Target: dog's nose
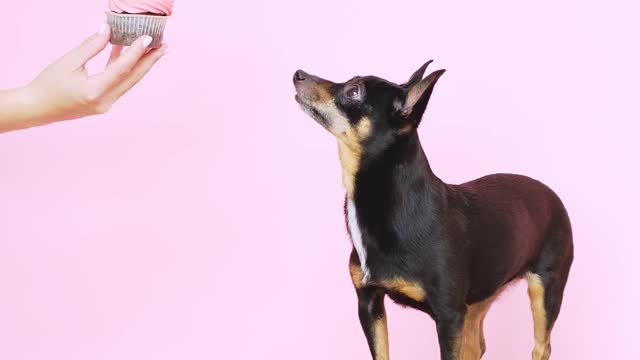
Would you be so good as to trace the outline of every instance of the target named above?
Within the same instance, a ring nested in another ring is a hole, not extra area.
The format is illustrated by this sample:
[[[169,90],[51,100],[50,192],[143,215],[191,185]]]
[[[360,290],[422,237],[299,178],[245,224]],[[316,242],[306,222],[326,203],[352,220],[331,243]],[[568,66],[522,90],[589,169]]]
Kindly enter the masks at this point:
[[[309,79],[309,74],[301,70],[297,70],[294,74],[293,80],[295,81],[293,82],[300,82],[306,80],[308,77]]]

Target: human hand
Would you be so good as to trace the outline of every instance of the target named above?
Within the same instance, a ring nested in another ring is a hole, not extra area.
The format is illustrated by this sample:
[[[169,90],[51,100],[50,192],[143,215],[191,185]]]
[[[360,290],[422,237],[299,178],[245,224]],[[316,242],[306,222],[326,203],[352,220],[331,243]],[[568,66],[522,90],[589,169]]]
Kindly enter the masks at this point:
[[[85,40],[82,44],[46,68],[31,83],[21,90],[22,100],[29,104],[29,113],[25,116],[32,126],[63,120],[67,120],[91,115],[104,113],[109,110],[113,103],[141,80],[144,76],[160,58],[167,53],[168,48],[166,43],[159,48],[147,51],[152,38],[148,36],[139,37],[123,54],[121,46],[113,46],[108,63],[103,72],[89,77],[85,64],[103,50],[109,42],[110,28],[104,23],[98,32]]]

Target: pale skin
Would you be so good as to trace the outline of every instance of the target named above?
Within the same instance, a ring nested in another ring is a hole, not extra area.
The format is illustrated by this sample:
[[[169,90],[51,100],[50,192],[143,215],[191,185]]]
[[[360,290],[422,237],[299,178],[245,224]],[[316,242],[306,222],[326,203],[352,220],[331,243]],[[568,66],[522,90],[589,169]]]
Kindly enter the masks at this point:
[[[140,37],[123,52],[122,46],[113,46],[109,60],[103,71],[94,75],[89,75],[85,66],[88,61],[104,50],[109,42],[110,30],[109,25],[103,24],[98,32],[88,38],[80,45],[47,67],[29,84],[20,88],[8,90],[0,90],[0,133],[44,125],[59,121],[75,119],[107,112],[113,104],[143,78],[160,58],[168,53],[168,47],[165,43],[159,48],[151,50],[147,49],[152,38],[146,36]]]

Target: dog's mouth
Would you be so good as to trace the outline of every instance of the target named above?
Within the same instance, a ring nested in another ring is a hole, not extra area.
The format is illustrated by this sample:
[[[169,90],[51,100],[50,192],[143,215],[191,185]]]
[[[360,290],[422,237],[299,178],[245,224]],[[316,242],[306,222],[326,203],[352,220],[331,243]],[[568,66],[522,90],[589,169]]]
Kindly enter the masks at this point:
[[[329,123],[328,119],[321,112],[316,109],[316,107],[303,96],[299,94],[296,94],[295,97],[296,102],[298,103],[303,111],[317,122],[324,127],[328,129]]]
[[[304,111],[307,112],[307,111],[312,109],[313,108],[309,101],[307,100],[302,96],[298,93],[296,93],[295,98],[295,100]]]
[[[308,106],[312,106],[313,102],[317,101],[318,97],[316,91],[312,88],[300,86],[296,86],[296,92],[295,99],[299,104]]]
[[[295,98],[298,103],[304,112],[306,113],[314,119],[324,125],[326,123],[326,119],[322,115],[316,108],[309,103],[302,97],[300,95],[296,95]]]

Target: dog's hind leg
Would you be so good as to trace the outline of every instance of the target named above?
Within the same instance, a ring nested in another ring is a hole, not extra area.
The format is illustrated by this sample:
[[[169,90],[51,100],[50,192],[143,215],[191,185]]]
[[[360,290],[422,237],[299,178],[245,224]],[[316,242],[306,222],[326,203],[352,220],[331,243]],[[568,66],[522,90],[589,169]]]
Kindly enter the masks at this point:
[[[560,311],[564,291],[573,259],[573,245],[571,227],[566,211],[562,210],[561,216],[557,217],[555,224],[550,229],[548,239],[543,243],[537,258],[526,275],[528,283],[528,292],[530,299],[534,325],[534,334],[535,344],[532,353],[532,360],[545,360],[549,359],[551,352],[550,336]]]
[[[548,320],[548,314],[545,305],[545,291],[542,279],[539,275],[532,273],[527,273],[528,288],[528,292],[530,300],[534,326],[534,336],[535,344],[532,353],[532,360],[545,360],[549,359],[551,350],[550,339],[551,327]]]
[[[483,327],[484,323],[484,317],[483,317],[480,322],[479,327],[479,337],[480,341],[481,357],[485,354],[486,350],[486,343],[484,335]]]

